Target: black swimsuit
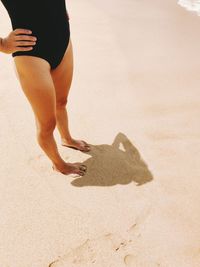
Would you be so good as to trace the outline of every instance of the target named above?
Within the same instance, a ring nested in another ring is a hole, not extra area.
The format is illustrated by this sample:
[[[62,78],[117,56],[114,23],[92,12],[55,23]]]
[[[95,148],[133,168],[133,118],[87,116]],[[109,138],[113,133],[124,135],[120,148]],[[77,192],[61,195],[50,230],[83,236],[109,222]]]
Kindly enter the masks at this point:
[[[58,66],[61,61],[63,57],[69,42],[70,34],[70,30],[69,19],[68,14],[66,9],[65,0],[1,0],[7,10],[11,20],[13,30],[19,28],[24,29],[28,29],[32,31],[31,35],[36,36],[37,40],[35,45],[33,45],[33,49],[29,51],[19,51],[12,53],[13,57],[20,55],[29,55],[39,57],[44,59],[48,61],[52,69],[54,69]]]

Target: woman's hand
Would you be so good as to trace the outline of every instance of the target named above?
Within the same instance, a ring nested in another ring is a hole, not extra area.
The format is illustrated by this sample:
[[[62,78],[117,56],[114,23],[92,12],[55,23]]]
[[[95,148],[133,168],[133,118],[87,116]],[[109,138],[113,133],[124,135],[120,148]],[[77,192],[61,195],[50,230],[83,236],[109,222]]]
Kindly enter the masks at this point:
[[[37,44],[36,43],[37,38],[33,36],[29,36],[29,34],[33,33],[30,30],[24,29],[15,29],[5,38],[0,38],[0,51],[4,53],[9,54],[13,53],[17,51],[28,51],[33,49],[33,45]],[[25,47],[20,47],[20,46],[24,46]]]

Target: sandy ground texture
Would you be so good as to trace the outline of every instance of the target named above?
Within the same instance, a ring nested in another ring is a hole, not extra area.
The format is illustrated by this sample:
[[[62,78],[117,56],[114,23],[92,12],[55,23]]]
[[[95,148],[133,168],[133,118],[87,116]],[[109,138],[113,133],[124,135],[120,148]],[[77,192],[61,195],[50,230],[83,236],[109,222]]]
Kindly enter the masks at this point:
[[[200,174],[199,166],[200,150],[200,98],[200,18],[177,5],[176,1],[144,0],[107,0],[74,0],[67,3],[70,18],[75,67],[68,107],[71,134],[74,138],[83,139],[92,145],[91,152],[85,153],[61,146],[57,128],[55,134],[60,153],[65,160],[70,162],[81,161],[88,166],[87,174],[83,177],[66,176],[52,171],[51,163],[37,144],[34,118],[31,108],[22,91],[16,78],[12,56],[0,53],[0,158],[0,267],[171,267],[200,267],[200,188],[199,184]],[[9,17],[0,3],[0,35],[5,36],[11,29]]]

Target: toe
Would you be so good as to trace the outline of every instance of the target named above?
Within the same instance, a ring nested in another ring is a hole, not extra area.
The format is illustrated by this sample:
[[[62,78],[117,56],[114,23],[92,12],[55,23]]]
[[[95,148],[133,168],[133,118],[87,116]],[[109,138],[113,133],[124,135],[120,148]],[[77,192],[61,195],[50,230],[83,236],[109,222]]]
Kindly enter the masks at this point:
[[[85,165],[81,165],[80,167],[80,171],[81,170],[85,171],[87,168]]]
[[[79,175],[84,176],[85,172],[83,171],[79,171],[79,173],[78,171]]]
[[[75,162],[74,165],[77,165],[75,166],[79,169],[87,169],[87,166],[84,164],[79,162]]]
[[[85,143],[87,142],[81,141],[84,143],[83,148],[84,151],[90,151],[91,148],[90,148],[89,144]]]
[[[85,148],[81,151],[87,152],[90,151],[90,148],[88,147],[83,147]]]
[[[81,164],[81,166],[87,168],[87,166],[85,164]]]
[[[85,147],[90,147],[90,145],[86,142],[83,140],[79,140],[82,142],[83,142]]]

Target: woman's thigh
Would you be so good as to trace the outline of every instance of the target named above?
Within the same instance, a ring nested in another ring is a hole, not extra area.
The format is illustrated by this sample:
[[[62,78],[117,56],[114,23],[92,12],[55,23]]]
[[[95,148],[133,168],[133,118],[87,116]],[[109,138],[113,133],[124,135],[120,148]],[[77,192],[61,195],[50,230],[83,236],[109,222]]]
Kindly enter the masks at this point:
[[[72,80],[73,76],[73,49],[71,40],[70,38],[69,43],[63,58],[61,62],[56,69],[54,69],[50,71],[54,84],[56,95],[56,100],[57,106],[65,104],[65,103],[67,99]]]
[[[55,89],[52,78],[50,72],[50,66],[48,62],[40,58],[35,57],[31,56],[15,56],[14,59],[17,75],[23,91],[25,95],[30,103],[33,111],[40,125],[52,125],[55,119],[56,99],[55,93]]]

